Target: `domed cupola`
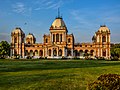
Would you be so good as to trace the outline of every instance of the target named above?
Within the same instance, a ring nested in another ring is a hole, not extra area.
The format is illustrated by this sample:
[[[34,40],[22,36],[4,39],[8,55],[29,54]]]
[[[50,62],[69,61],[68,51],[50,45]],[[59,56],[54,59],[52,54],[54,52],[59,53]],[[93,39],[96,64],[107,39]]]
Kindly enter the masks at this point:
[[[29,33],[26,37],[26,43],[29,44],[34,44],[36,41],[36,39],[32,33]]]
[[[110,32],[109,28],[105,25],[101,25],[98,31],[99,32]]]
[[[24,33],[20,27],[16,27],[12,32],[11,34],[22,34],[20,35],[24,34]]]
[[[58,9],[58,15],[53,22],[50,28],[50,30],[66,30],[67,32],[67,28],[63,19],[61,15],[60,17],[59,11]]]
[[[51,26],[53,29],[66,29],[66,26],[62,18],[61,17],[57,17],[54,21]]]

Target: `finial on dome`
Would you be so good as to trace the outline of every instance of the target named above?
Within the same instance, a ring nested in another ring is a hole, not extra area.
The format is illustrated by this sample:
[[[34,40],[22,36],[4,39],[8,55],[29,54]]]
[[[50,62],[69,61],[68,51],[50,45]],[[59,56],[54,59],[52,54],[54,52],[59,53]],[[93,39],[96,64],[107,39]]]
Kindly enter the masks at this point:
[[[55,18],[62,18],[62,16],[60,16],[60,11],[58,7],[58,16]]]
[[[58,7],[58,18],[60,18],[60,12]]]

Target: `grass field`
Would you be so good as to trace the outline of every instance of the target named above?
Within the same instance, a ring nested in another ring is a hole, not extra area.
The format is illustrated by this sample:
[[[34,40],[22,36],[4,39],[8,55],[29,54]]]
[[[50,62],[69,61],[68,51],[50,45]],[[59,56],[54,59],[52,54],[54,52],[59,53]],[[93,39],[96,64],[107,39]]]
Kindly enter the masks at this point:
[[[110,74],[108,73],[115,74],[120,74],[120,61],[110,61],[86,60],[0,60],[0,90],[85,90],[88,83],[95,81],[101,74]]]

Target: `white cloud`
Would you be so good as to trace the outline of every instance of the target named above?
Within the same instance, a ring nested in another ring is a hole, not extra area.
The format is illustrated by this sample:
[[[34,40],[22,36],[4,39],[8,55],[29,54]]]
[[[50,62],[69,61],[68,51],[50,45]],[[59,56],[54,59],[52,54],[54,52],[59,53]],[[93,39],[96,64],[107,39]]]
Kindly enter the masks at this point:
[[[35,1],[36,6],[37,6],[34,10],[48,9],[56,9],[63,5],[63,1],[61,0],[57,1],[59,0],[48,0],[50,1],[46,0],[43,0],[40,2],[37,1],[37,4]]]
[[[20,3],[16,3],[12,5],[13,11],[17,13],[24,13],[25,11],[25,5],[24,4],[19,2]]]

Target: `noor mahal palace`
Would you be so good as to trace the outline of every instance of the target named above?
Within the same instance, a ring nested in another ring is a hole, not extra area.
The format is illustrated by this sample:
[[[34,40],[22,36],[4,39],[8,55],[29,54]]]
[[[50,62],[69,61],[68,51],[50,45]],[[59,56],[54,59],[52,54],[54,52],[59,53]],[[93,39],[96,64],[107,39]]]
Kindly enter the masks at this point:
[[[22,29],[18,27],[14,29],[11,33],[11,57],[15,57],[13,56],[18,55],[21,57],[19,58],[25,58],[29,56],[29,57],[36,58],[64,58],[73,58],[75,57],[80,58],[84,58],[85,56],[85,54],[89,54],[89,55],[91,58],[100,57],[104,58],[109,59],[111,55],[110,54],[110,32],[109,28],[105,25],[101,25],[97,32],[96,31],[92,38],[92,42],[90,43],[75,43],[74,36],[73,34],[68,34],[68,30],[66,25],[63,19],[63,18],[58,15],[58,16],[53,22],[49,29],[49,34],[44,34],[43,39],[43,43],[36,43],[36,39],[34,35],[31,33],[25,36],[25,34]]]

